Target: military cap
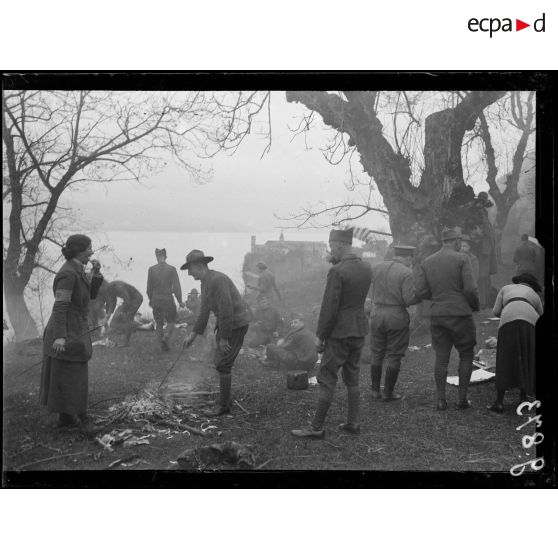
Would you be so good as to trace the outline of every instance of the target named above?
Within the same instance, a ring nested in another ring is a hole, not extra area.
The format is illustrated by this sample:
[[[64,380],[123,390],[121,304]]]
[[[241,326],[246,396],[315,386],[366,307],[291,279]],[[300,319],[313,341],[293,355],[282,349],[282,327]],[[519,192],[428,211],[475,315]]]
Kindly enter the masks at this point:
[[[445,228],[442,232],[442,240],[445,241],[460,239],[462,238],[462,232],[460,227],[455,227],[453,228]]]
[[[267,265],[263,262],[261,261],[256,264],[256,268],[264,270],[267,269]]]
[[[408,245],[394,245],[393,247],[395,256],[412,256],[416,248],[416,247]]]
[[[157,257],[161,257],[159,256],[165,257],[167,256],[165,248],[161,249],[156,248],[155,251],[156,258]]]
[[[353,236],[353,232],[352,228],[347,230],[330,230],[329,241],[335,241],[350,244],[352,244]]]

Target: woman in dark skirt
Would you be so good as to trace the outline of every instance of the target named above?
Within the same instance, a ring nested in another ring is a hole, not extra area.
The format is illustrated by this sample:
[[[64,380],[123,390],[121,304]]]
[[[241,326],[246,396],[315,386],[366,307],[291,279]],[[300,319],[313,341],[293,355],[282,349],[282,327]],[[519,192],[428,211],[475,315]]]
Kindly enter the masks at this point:
[[[71,235],[61,251],[67,261],[56,275],[53,285],[55,300],[51,316],[45,330],[43,338],[43,360],[40,391],[40,402],[47,407],[48,411],[59,414],[58,426],[80,425],[86,434],[94,434],[97,430],[87,418],[88,374],[88,362],[92,355],[92,347],[88,324],[89,300],[95,297],[103,279],[100,273],[100,264],[93,261],[93,273],[90,281],[85,273],[85,268],[92,254],[91,239],[84,235]]]
[[[535,323],[543,312],[543,306],[539,295],[541,288],[536,278],[531,273],[523,273],[512,278],[513,284],[504,286],[499,292],[493,310],[494,315],[500,318],[497,343],[496,368],[496,401],[487,409],[500,414],[504,412],[504,397],[507,390],[519,387],[520,391],[520,400],[524,401],[527,396],[535,396]]]

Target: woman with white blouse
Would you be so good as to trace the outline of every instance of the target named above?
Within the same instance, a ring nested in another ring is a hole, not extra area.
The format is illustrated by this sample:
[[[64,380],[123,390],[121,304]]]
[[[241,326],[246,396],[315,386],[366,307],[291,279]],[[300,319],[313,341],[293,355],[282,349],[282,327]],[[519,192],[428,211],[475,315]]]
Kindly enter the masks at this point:
[[[520,401],[526,400],[526,396],[535,396],[535,324],[543,312],[543,306],[539,295],[541,288],[536,278],[531,273],[522,273],[512,278],[513,284],[505,285],[498,293],[493,310],[493,314],[500,318],[497,343],[496,370],[496,401],[487,409],[500,414],[504,412],[504,400],[505,392],[509,389],[520,387]]]

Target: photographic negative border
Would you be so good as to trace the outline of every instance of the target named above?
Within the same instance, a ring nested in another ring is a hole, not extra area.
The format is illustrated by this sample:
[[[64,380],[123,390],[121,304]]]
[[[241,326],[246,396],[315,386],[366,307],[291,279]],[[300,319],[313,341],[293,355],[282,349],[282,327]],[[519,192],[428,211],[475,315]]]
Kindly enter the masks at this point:
[[[513,477],[509,472],[397,471],[223,471],[207,473],[180,471],[3,471],[3,483],[5,487],[67,488],[72,487],[116,487],[121,488],[166,487],[254,487],[295,488],[322,487],[326,488],[423,487],[556,487],[556,376],[551,368],[553,346],[556,339],[556,316],[554,283],[556,230],[554,189],[556,175],[556,100],[558,96],[556,74],[542,71],[495,71],[439,72],[435,71],[385,72],[308,71],[201,72],[101,72],[76,73],[52,72],[28,72],[3,74],[3,88],[42,89],[182,90],[196,89],[235,90],[246,89],[275,90],[298,89],[329,90],[535,90],[537,113],[536,146],[536,236],[545,249],[545,312],[537,324],[537,383],[543,422],[540,432],[544,433],[544,440],[537,454],[545,458],[545,468],[539,472]]]

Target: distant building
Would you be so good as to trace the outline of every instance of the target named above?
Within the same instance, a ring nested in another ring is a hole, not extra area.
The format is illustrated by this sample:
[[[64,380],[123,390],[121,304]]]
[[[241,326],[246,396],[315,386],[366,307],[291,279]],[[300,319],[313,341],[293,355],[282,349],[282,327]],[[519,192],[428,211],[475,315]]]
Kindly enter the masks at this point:
[[[320,241],[297,241],[285,240],[282,232],[279,240],[269,240],[262,244],[257,244],[256,236],[251,236],[251,251],[245,255],[243,267],[243,277],[246,284],[253,284],[255,280],[255,267],[257,262],[264,261],[275,275],[278,285],[303,279],[307,276],[323,269],[324,278],[331,264],[326,261],[328,246],[326,242]],[[372,262],[383,261],[389,245],[386,240],[372,239],[361,247],[355,246],[354,251],[364,259]]]

